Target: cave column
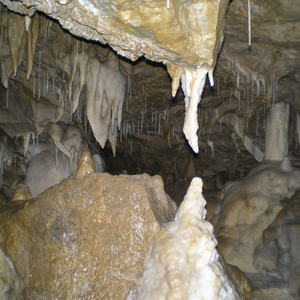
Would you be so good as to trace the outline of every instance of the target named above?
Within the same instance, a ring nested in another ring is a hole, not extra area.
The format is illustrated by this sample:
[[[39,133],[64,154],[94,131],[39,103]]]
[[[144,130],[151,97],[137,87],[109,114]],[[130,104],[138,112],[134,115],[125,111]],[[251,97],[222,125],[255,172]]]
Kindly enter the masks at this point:
[[[273,104],[267,119],[266,134],[266,147],[265,151],[264,160],[282,161],[287,155],[288,151],[288,133],[289,111],[289,104],[288,104],[282,102],[280,103]]]

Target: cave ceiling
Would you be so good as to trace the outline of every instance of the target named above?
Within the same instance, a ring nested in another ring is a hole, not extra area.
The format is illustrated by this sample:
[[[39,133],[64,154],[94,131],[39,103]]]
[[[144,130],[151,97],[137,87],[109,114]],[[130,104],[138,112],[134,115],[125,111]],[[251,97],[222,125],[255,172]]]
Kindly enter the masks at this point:
[[[86,116],[85,100],[88,96],[87,84],[83,84],[79,93],[79,103],[74,113],[69,101],[70,89],[75,54],[87,53],[87,49],[93,45],[100,61],[105,61],[109,48],[106,43],[120,55],[120,69],[126,81],[126,95],[123,106],[122,123],[116,142],[117,156],[106,155],[116,174],[126,168],[130,173],[147,172],[152,175],[173,173],[176,179],[184,177],[186,173],[186,166],[192,163],[196,166],[197,173],[207,181],[222,177],[223,181],[241,178],[259,161],[263,159],[265,136],[266,117],[275,101],[290,103],[289,155],[294,165],[300,165],[299,155],[297,149],[297,115],[300,111],[299,69],[300,63],[300,3],[296,0],[274,1],[259,0],[251,1],[251,44],[249,48],[247,1],[172,1],[168,10],[165,1],[15,1],[1,0],[1,61],[2,65],[1,78],[3,85],[0,89],[1,98],[0,123],[26,123],[31,131],[39,134],[41,139],[47,138],[44,129],[47,122],[60,120],[66,122],[80,122],[90,140],[98,146]],[[183,73],[187,76],[204,67],[206,73],[213,73],[214,84],[212,88],[207,79],[197,113],[199,126],[197,133],[199,153],[195,155],[184,136],[185,101],[188,88],[184,86],[175,93],[177,81]],[[7,21],[15,19],[5,6],[11,10],[31,17],[31,27],[39,15],[37,31],[24,31],[17,54],[12,58],[8,37],[3,32],[9,28]],[[27,70],[31,60],[28,48],[28,35],[33,46],[36,33],[36,45],[32,52],[32,70]],[[74,78],[73,93],[81,78],[79,65]],[[37,111],[47,111],[47,116],[39,119]]]

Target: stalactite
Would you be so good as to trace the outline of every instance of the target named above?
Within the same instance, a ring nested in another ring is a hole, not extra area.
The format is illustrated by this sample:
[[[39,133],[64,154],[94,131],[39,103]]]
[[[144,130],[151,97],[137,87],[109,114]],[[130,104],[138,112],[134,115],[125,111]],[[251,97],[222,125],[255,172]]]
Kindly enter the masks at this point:
[[[55,90],[55,67],[53,67],[53,73],[52,77],[53,81],[52,86],[52,93],[54,96]]]
[[[1,176],[0,184],[1,190],[3,186],[3,161],[2,164],[0,166],[1,170],[0,168],[0,178]]]
[[[44,74],[44,80],[43,89],[44,93],[43,95],[45,98],[46,94],[46,78]]]
[[[251,5],[250,0],[248,0],[248,47],[251,47]]]
[[[158,130],[157,134],[158,136],[161,135],[161,114],[159,114],[159,121],[158,126]]]
[[[8,109],[9,103],[9,83],[8,81],[7,91],[6,104],[6,109]]]
[[[39,26],[40,16],[36,13],[32,18],[30,26],[28,31],[27,38],[27,71],[26,75],[28,81],[29,80],[32,70],[34,58],[39,29]]]
[[[35,98],[36,84],[36,78],[34,74],[33,76],[33,98]]]
[[[47,68],[47,75],[46,88],[46,94],[48,94],[49,90],[49,73]]]
[[[258,136],[258,112],[256,112],[256,136]]]
[[[142,111],[141,114],[141,134],[143,132],[144,118],[144,111]]]
[[[218,76],[217,87],[217,99],[219,99],[219,98],[220,94],[219,96],[220,92],[219,82],[219,78]]]
[[[41,92],[41,54],[42,54],[40,49],[39,54],[39,62],[38,77],[38,100],[40,100]]]
[[[122,143],[122,134],[123,136],[122,131],[122,124],[118,127],[120,127],[120,134],[119,135],[120,139],[120,143]]]
[[[275,80],[275,94],[276,98],[275,96],[275,102],[279,101],[278,100],[278,80],[279,79]]]
[[[167,3],[166,6],[168,10],[170,7],[170,0],[167,0]]]
[[[255,102],[254,101],[253,95],[254,93],[254,80],[253,79],[251,85],[252,83],[251,93],[251,103]]]
[[[29,31],[29,27],[31,22],[31,16],[30,18],[27,14],[25,17],[25,29],[27,33]]]
[[[45,55],[46,53],[46,41],[47,37],[46,30],[46,17],[44,17],[43,20],[43,28],[44,32],[43,41],[44,46],[43,49]]]
[[[9,13],[8,28],[8,37],[11,54],[13,67],[13,73],[15,77],[17,75],[18,61],[19,51],[21,44],[25,31],[25,27],[24,16],[11,12]]]
[[[296,130],[298,138],[298,143],[300,147],[300,115],[298,114],[297,113],[296,122]]]
[[[130,78],[128,75],[127,86],[127,92],[129,96],[130,90]]]

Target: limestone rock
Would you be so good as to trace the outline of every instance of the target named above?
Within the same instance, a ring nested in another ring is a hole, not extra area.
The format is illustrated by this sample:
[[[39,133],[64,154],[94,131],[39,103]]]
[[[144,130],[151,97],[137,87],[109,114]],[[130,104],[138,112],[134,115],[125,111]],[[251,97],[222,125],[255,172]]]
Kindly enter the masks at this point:
[[[169,223],[161,228],[156,234],[148,255],[145,261],[143,279],[137,299],[144,300],[158,299],[162,300],[167,299],[235,299],[240,299],[232,283],[225,274],[219,260],[219,256],[216,248],[217,242],[213,232],[213,228],[211,224],[204,220],[206,216],[205,206],[206,202],[202,195],[202,180],[196,176],[192,181],[183,202],[178,210],[174,221]]]
[[[145,2],[141,1],[130,1],[122,2],[117,0],[100,2],[93,0],[89,0],[84,2],[72,1],[66,5],[62,5],[55,0],[37,1],[28,0],[23,3],[12,3],[7,0],[1,0],[8,8],[20,13],[31,15],[37,10],[41,11],[53,18],[59,20],[63,27],[75,35],[86,39],[99,41],[105,44],[107,43],[120,54],[132,60],[144,55],[150,60],[163,62],[164,64],[193,67],[205,65],[214,67],[224,36],[225,15],[229,0],[203,2],[203,1],[171,2],[168,10],[166,6],[166,2],[155,0]]]
[[[27,185],[23,184],[21,184],[14,193],[12,197],[11,201],[25,200],[29,200],[33,198],[31,193],[28,188]]]
[[[278,214],[276,218],[263,233],[264,242],[267,246],[275,242],[278,254],[276,257],[275,262],[279,272],[288,283],[288,285],[293,294],[298,298],[300,297],[300,277],[299,273],[300,267],[300,255],[299,251],[300,243],[300,208],[299,189],[284,205],[284,207]]]
[[[91,173],[78,180],[70,177],[59,184],[47,190],[35,199],[27,202],[24,208],[1,215],[1,228],[0,243],[6,254],[10,257],[27,288],[23,299],[39,299],[43,298],[76,299],[82,298],[97,299],[124,299],[126,294],[142,275],[144,259],[154,234],[164,222],[172,221],[174,214],[173,202],[165,195],[162,179],[157,176],[151,177],[147,174],[132,176],[123,175],[119,176],[113,176],[106,173]]]
[[[91,153],[88,151],[84,151],[81,156],[79,160],[78,167],[78,169],[75,177],[76,179],[80,179],[86,175],[92,173],[92,174],[96,172],[95,167],[95,165],[91,156]]]
[[[275,263],[265,264],[264,259],[260,259],[266,266],[259,266],[258,259],[255,268],[253,264],[253,256],[256,249],[256,254],[262,253],[259,248],[262,243],[262,233],[274,220],[282,207],[279,201],[293,193],[300,185],[300,170],[287,171],[283,170],[280,163],[269,163],[265,162],[260,164],[249,173],[243,180],[235,182],[228,182],[223,190],[223,200],[220,214],[211,221],[215,225],[216,235],[219,243],[218,248],[227,263],[237,266],[244,272],[257,272],[256,267],[260,270],[272,270]]]
[[[69,161],[63,154],[59,152],[57,157],[58,165],[56,167],[56,158],[55,153],[50,150],[46,150],[32,157],[28,166],[24,183],[27,185],[31,193],[34,198],[41,193],[46,189],[54,185],[60,183],[64,179],[71,175]]]
[[[10,258],[6,256],[2,249],[0,247],[0,296],[1,300],[20,299],[22,294],[25,287],[23,280],[20,277],[16,272],[14,268],[14,265]]]

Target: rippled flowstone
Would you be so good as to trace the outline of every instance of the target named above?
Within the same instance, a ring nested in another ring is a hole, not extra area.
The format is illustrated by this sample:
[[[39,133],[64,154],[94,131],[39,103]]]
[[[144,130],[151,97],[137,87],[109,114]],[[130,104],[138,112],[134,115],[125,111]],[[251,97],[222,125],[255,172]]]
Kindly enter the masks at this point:
[[[0,244],[6,256],[10,258],[16,271],[27,286],[24,293],[24,299],[78,299],[82,297],[86,299],[123,299],[134,284],[138,282],[142,275],[144,259],[154,235],[163,223],[170,221],[174,218],[176,206],[164,192],[162,179],[158,176],[151,177],[147,174],[132,176],[113,176],[106,173],[98,174],[91,173],[76,181],[72,176],[46,191],[33,200],[18,206],[13,205],[1,213],[1,229]]]

